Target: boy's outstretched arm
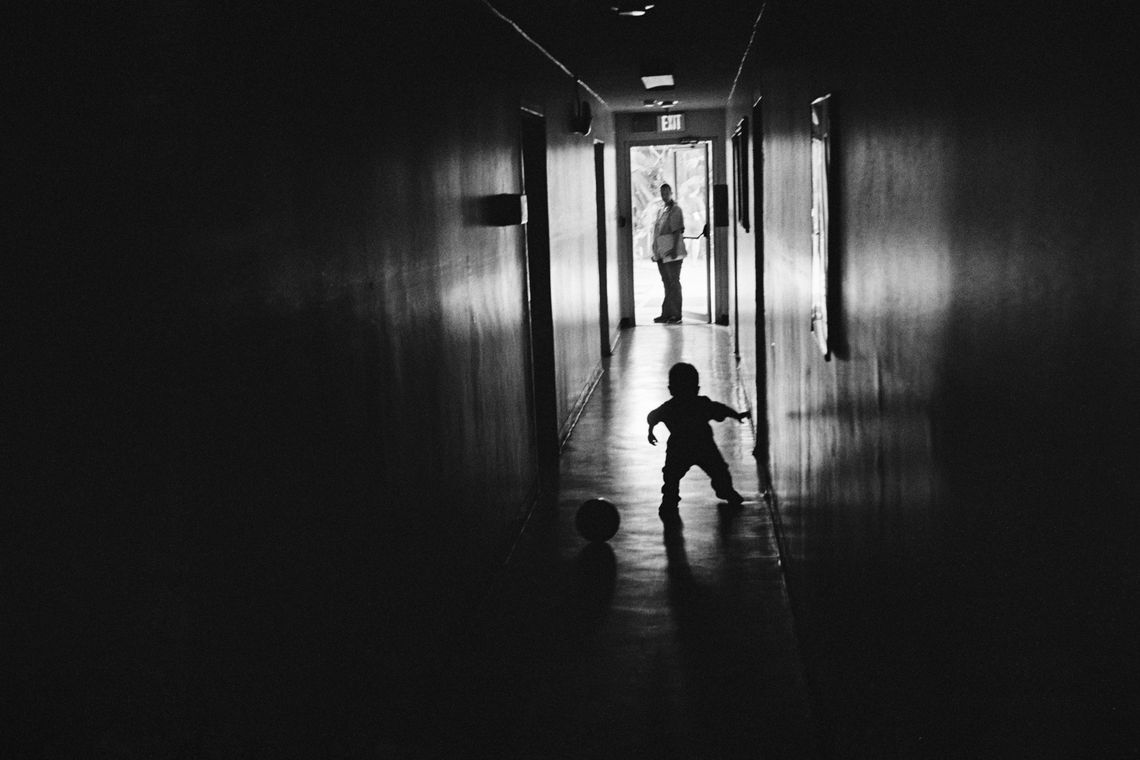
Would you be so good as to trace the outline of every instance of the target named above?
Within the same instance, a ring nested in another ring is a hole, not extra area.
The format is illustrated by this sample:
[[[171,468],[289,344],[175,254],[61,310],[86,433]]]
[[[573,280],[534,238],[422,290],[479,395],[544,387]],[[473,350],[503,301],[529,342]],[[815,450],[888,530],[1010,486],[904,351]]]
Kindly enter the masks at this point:
[[[712,402],[712,411],[713,409],[712,419],[716,421],[722,421],[728,418],[732,418],[738,421],[742,421],[751,417],[751,411],[738,412],[724,404],[717,402]]]
[[[659,410],[655,409],[647,415],[648,431],[648,442],[652,445],[656,445],[657,439],[654,433],[655,425],[660,421],[659,414]]]

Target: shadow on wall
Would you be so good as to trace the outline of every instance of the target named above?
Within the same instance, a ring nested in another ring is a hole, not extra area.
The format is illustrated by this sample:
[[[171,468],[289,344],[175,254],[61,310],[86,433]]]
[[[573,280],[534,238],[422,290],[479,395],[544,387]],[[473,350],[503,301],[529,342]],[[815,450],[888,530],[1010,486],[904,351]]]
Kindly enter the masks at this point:
[[[932,406],[935,450],[957,530],[947,545],[961,565],[962,594],[977,593],[966,627],[996,678],[990,697],[1011,706],[1019,724],[1036,726],[1033,743],[1039,751],[1124,756],[1140,751],[1140,737],[1132,718],[1140,707],[1140,665],[1126,611],[1140,602],[1140,564],[1131,548],[1140,531],[1135,511],[1127,507],[1137,486],[1133,448],[1136,414],[1121,405],[1140,379],[1136,358],[1120,349],[1131,328],[1117,320],[1117,306],[1136,292],[1126,276],[1133,240],[1115,221],[1135,207],[1134,182],[1114,151],[1115,137],[1096,138],[1096,130],[1111,130],[1109,123],[1082,118],[1079,98],[1064,113],[1051,115],[1051,130],[1034,144],[994,145],[977,124],[961,136],[976,162],[964,167],[959,186],[972,188],[958,199],[954,217],[977,220],[954,239],[953,280],[959,283],[951,309],[940,382]],[[1017,198],[1017,215],[995,214]],[[1065,148],[1074,143],[1088,146],[1079,152]]]
[[[821,382],[814,354],[804,376],[777,376],[776,399],[805,410],[772,425],[787,458],[804,469],[785,475],[780,505],[800,626],[835,756],[1128,757],[1140,750],[1134,716],[1140,712],[1140,669],[1129,612],[1140,604],[1139,513],[1131,507],[1137,487],[1134,405],[1127,404],[1140,378],[1135,356],[1136,234],[1136,154],[1116,126],[1135,103],[1104,109],[1104,94],[1121,89],[1122,36],[1093,15],[1033,16],[1035,33],[1014,45],[989,44],[1021,24],[1005,6],[947,72],[930,51],[908,52],[952,87],[931,96],[929,79],[906,98],[852,82],[883,115],[897,108],[895,124],[867,124],[868,139],[848,143],[875,156],[875,165],[851,170],[867,190],[850,224],[872,219],[877,226],[847,231],[850,241],[907,242],[915,234],[932,235],[926,247],[855,251],[853,296],[882,293],[882,299],[853,302],[852,355],[864,352],[897,371],[888,382],[862,374],[858,362],[835,362]],[[801,81],[771,75],[768,113],[783,117],[780,85],[802,97]],[[893,301],[896,292],[919,293],[929,287],[940,300],[937,313],[923,311],[929,304]],[[1072,96],[1057,108],[1034,82],[1063,83]],[[956,47],[963,37],[938,30],[934,43]],[[976,28],[979,18],[953,18],[951,28]],[[907,280],[926,269],[940,279]],[[780,359],[800,357],[782,344]],[[877,345],[857,344],[869,332]]]
[[[400,711],[426,702],[448,659],[441,646],[482,588],[493,565],[479,536],[495,534],[470,494],[481,489],[448,470],[436,436],[406,434],[425,430],[434,411],[422,403],[398,411],[391,408],[392,370],[372,324],[360,321],[344,300],[290,313],[233,313],[196,329],[191,319],[176,319],[177,337],[159,354],[99,368],[98,383],[131,385],[136,372],[156,383],[131,403],[139,414],[120,428],[72,426],[67,436],[79,459],[109,444],[117,449],[105,470],[64,470],[38,490],[55,505],[27,523],[31,543],[12,557],[22,592],[12,596],[12,611],[26,621],[12,643],[13,652],[53,651],[50,662],[31,656],[11,672],[9,683],[23,694],[17,716],[9,716],[24,749],[54,747],[65,755],[80,747],[116,746],[127,756],[158,756],[168,748],[291,751],[298,747],[335,747],[348,754],[361,754],[382,737],[415,728]],[[425,352],[414,373],[425,401],[441,381],[435,359]],[[40,550],[51,564],[17,559]],[[77,415],[93,400],[85,397],[71,400]],[[416,424],[393,436],[395,427],[412,418]]]
[[[4,756],[73,756],[94,752],[127,757],[313,754],[366,755],[384,733],[416,729],[406,713],[430,700],[443,640],[494,566],[498,545],[527,500],[535,475],[525,378],[521,251],[516,238],[487,229],[484,280],[472,286],[465,258],[453,252],[463,221],[440,213],[454,211],[456,177],[472,196],[502,189],[500,174],[513,178],[513,136],[505,150],[491,138],[517,119],[517,105],[488,112],[483,161],[463,164],[459,128],[438,121],[397,141],[374,127],[381,115],[398,123],[432,98],[403,79],[446,53],[415,50],[423,36],[399,38],[385,12],[289,2],[278,10],[147,4],[138,31],[149,76],[128,81],[125,111],[138,116],[137,181],[128,215],[105,218],[98,234],[59,247],[47,225],[42,238],[76,260],[39,266],[19,292],[28,333],[18,347],[22,409],[13,421],[19,492],[3,548],[11,636],[1,668],[18,699],[5,706]],[[119,124],[112,120],[85,134],[85,149],[123,145]],[[70,181],[112,196],[106,176],[83,164]]]

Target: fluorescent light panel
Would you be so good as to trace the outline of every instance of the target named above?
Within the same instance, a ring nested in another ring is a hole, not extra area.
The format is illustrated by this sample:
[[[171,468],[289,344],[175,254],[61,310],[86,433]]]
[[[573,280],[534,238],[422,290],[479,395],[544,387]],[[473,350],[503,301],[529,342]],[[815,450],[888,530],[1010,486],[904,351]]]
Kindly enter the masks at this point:
[[[674,86],[674,77],[670,74],[657,75],[642,76],[641,79],[645,88],[648,90],[670,88]]]
[[[633,17],[639,17],[643,16],[654,7],[654,4],[642,3],[637,3],[631,4],[628,3],[620,5],[612,6],[612,10],[620,16]]]

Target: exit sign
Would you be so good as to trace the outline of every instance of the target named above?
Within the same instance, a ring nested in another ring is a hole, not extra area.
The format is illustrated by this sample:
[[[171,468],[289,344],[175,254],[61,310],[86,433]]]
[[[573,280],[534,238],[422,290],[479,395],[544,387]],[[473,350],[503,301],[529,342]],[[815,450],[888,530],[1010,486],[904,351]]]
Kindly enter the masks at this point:
[[[685,130],[685,115],[682,113],[669,113],[658,116],[658,132],[673,132]]]

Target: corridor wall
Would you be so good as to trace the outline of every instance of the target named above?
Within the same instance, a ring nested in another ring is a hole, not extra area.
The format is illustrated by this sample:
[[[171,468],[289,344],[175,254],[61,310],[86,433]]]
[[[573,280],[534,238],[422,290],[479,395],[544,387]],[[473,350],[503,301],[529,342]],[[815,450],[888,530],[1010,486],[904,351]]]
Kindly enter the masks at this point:
[[[15,701],[6,703],[4,756],[81,756],[95,747],[129,747],[124,756],[292,754],[317,737],[321,753],[350,756],[402,721],[383,709],[409,709],[429,682],[424,667],[447,667],[434,642],[472,607],[537,495],[523,226],[496,226],[485,216],[488,196],[521,192],[520,107],[544,114],[547,131],[559,412],[565,419],[600,367],[593,137],[613,141],[612,115],[595,101],[592,136],[572,134],[573,81],[482,4],[369,3],[195,4],[155,1],[124,8],[92,8],[20,35],[12,54],[24,71],[12,100],[36,125],[10,142],[12,175],[24,190],[11,249],[23,263],[10,271],[5,372],[19,407],[10,416],[10,529],[3,532],[6,618],[12,629],[0,661]]]
[[[1137,520],[1128,504],[1137,488],[1134,410],[1124,402],[1136,389],[1140,242],[1137,153],[1124,123],[1134,123],[1138,108],[1123,75],[1136,64],[1124,7],[1106,3],[1077,9],[1026,3],[916,5],[888,0],[844,8],[825,3],[770,3],[726,120],[727,132],[760,100],[763,116],[762,240],[738,230],[761,268],[764,309],[755,359],[767,359],[758,392],[766,394],[776,503],[792,595],[834,757],[1026,757],[1125,756],[1136,751],[1137,661],[1126,621],[1138,601]],[[834,101],[830,359],[824,358],[812,335],[810,102],[828,93]]]

